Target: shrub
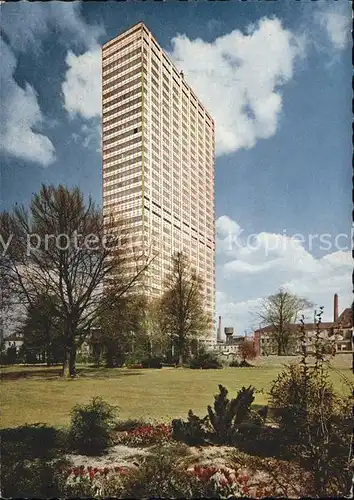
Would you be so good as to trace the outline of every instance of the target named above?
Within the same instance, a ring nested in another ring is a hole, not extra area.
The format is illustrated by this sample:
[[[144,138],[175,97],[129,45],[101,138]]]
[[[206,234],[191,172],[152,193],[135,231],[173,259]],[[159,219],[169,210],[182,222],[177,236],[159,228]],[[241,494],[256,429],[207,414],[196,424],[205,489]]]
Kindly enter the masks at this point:
[[[190,445],[199,445],[203,443],[207,435],[207,428],[208,416],[202,419],[194,414],[190,409],[188,413],[188,418],[186,422],[181,419],[174,419],[172,422],[172,438],[177,441],[181,441],[186,443]]]
[[[111,432],[115,422],[116,408],[103,401],[100,397],[95,397],[88,405],[76,405],[72,410],[71,415],[70,442],[73,449],[81,453],[89,455],[94,455],[103,453],[112,443],[112,439]]]
[[[238,433],[235,438],[235,444],[239,450],[244,452],[250,455],[262,457],[278,457],[283,456],[283,458],[291,458],[286,453],[286,447],[282,446],[281,436],[279,428],[256,424],[248,424],[243,427],[241,432]]]
[[[191,498],[192,494],[192,483],[190,474],[179,465],[177,459],[171,451],[162,450],[156,455],[150,456],[146,458],[145,462],[134,474],[127,476],[121,498]]]
[[[270,402],[275,420],[279,423],[284,436],[289,444],[297,444],[305,439],[306,415],[308,405],[316,404],[314,399],[308,396],[315,396],[316,389],[315,384],[315,380],[308,380],[308,384],[305,383],[301,367],[296,365],[289,365],[284,372],[279,374],[276,380],[274,381],[270,391]]]
[[[240,355],[243,361],[250,360],[256,358],[257,354],[256,348],[255,347],[254,342],[245,339],[240,345],[239,347]]]
[[[15,364],[19,362],[19,358],[18,353],[16,347],[8,347],[6,351],[5,360],[4,364],[10,365]]]
[[[32,498],[42,498],[59,497],[62,489],[61,478],[61,468],[68,463],[62,458],[66,447],[65,434],[51,427],[41,424],[34,424],[12,429],[5,429],[1,431],[1,488],[3,497]]]
[[[208,439],[221,444],[236,444],[236,436],[242,433],[245,437],[253,433],[259,433],[265,421],[267,412],[266,407],[262,408],[258,411],[253,411],[251,407],[254,397],[254,388],[250,387],[239,390],[236,398],[231,400],[227,399],[228,392],[226,388],[219,384],[219,394],[215,396],[214,407],[208,406],[208,415],[203,418],[198,417],[189,409],[188,418],[186,422],[181,419],[174,419],[172,422],[172,435],[173,439],[184,442],[191,445],[199,445],[204,443]]]
[[[224,498],[245,496],[249,491],[248,482],[249,478],[225,467],[214,467],[197,465],[186,470],[184,465],[172,450],[164,450],[157,455],[148,457],[143,465],[133,474],[127,476],[121,496],[125,498]]]
[[[28,498],[58,498],[62,495],[63,487],[62,468],[68,463],[63,458],[51,461],[37,458],[31,461],[26,460],[22,460],[15,462],[9,471],[9,464],[2,465],[2,493],[3,497]]]
[[[191,359],[190,364],[189,362],[189,367],[193,369],[217,369],[222,368],[222,365],[218,358],[216,354],[209,351],[201,351],[198,355]]]
[[[125,359],[124,365],[127,366],[136,365],[140,365],[142,364],[142,360],[146,358],[148,356],[146,352],[142,349],[138,347],[135,351],[128,354]]]
[[[17,460],[18,458],[31,460],[36,458],[51,459],[55,457],[61,450],[65,450],[67,444],[66,439],[66,435],[64,431],[60,431],[54,428],[41,423],[31,424],[15,428],[0,430],[1,442],[1,448],[2,458],[8,460]]]
[[[305,466],[314,471],[315,477],[314,489],[324,495],[346,493],[349,486],[349,475],[346,471],[349,448],[350,432],[345,422],[350,420],[350,409],[345,403],[335,392],[331,383],[316,370],[310,370],[307,374],[301,366],[290,366],[275,380],[271,389],[271,402],[275,419],[279,423],[282,434],[282,441],[289,446],[293,453]]]
[[[144,366],[140,363],[127,363],[125,364],[126,368],[135,369],[142,369],[143,367]]]
[[[237,359],[233,359],[229,365],[231,367],[239,367],[240,365],[238,360]]]
[[[247,360],[243,360],[239,363],[239,367],[252,367],[254,366],[250,364],[250,362],[249,364]]]
[[[162,368],[162,358],[158,356],[149,356],[145,358],[144,358],[141,363],[143,368],[151,368],[158,369]]]
[[[313,471],[314,481],[314,491],[322,496],[337,494],[345,495],[348,491],[350,480],[348,470],[348,457],[350,445],[350,424],[351,412],[349,400],[345,400],[336,393],[330,381],[324,353],[321,348],[320,329],[321,311],[317,325],[316,336],[314,345],[315,351],[315,362],[314,366],[309,366],[307,353],[306,334],[303,326],[301,327],[303,354],[299,365],[287,367],[285,371],[281,373],[273,383],[270,393],[274,415],[280,426],[283,441],[291,448],[295,457],[309,470]]]
[[[215,396],[214,411],[211,406],[208,406],[208,411],[209,419],[215,433],[215,439],[222,444],[230,444],[234,443],[236,433],[240,431],[240,426],[245,423],[246,420],[250,420],[251,410],[251,405],[254,400],[254,393],[255,389],[250,386],[248,388],[242,387],[242,389],[238,391],[236,398],[229,400],[227,397],[228,392],[226,388],[219,384],[219,394]]]

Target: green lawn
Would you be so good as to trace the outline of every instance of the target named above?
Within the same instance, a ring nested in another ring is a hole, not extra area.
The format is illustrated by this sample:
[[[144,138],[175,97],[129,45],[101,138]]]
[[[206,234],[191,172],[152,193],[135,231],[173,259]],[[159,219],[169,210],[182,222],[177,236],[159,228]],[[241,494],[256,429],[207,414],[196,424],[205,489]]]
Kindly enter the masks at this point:
[[[258,366],[251,368],[226,368],[218,370],[163,369],[159,370],[105,369],[93,369],[80,367],[78,377],[73,380],[63,380],[58,376],[59,368],[33,367],[10,367],[2,368],[2,406],[0,427],[13,427],[27,423],[41,422],[56,426],[68,425],[71,408],[77,403],[86,403],[94,396],[100,396],[105,400],[119,407],[119,417],[123,419],[130,418],[142,418],[146,420],[168,420],[178,417],[185,417],[190,408],[198,414],[205,415],[207,405],[212,403],[218,384],[224,384],[233,396],[241,386],[254,385],[262,393],[257,393],[255,403],[264,405],[267,401],[267,393],[271,384],[281,369],[283,362],[295,362],[294,358],[279,359],[273,356],[255,361]],[[352,381],[350,356],[338,355],[333,362],[339,371],[330,373],[338,390],[342,390],[341,373]]]

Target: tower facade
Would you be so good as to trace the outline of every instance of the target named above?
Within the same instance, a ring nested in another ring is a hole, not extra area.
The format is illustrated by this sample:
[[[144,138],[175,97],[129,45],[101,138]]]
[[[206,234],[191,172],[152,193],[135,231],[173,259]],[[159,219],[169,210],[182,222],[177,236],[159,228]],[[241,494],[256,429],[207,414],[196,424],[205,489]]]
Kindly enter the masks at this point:
[[[180,250],[189,258],[191,265],[204,280],[205,309],[214,319],[215,301],[215,253],[214,196],[215,132],[214,121],[186,82],[183,73],[176,69],[150,32],[143,23],[139,23],[102,46],[102,150],[103,206],[104,216],[113,220],[123,220],[128,234],[133,235],[135,240],[143,241],[155,256],[147,272],[147,291],[152,296],[159,296],[163,289],[164,280],[171,267],[171,255]]]

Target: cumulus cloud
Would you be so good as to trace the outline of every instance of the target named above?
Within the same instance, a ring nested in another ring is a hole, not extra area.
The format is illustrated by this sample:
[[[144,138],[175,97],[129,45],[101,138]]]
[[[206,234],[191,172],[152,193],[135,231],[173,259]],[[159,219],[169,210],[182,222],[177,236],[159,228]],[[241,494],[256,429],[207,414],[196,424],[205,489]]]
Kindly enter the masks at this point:
[[[186,35],[179,35],[172,39],[173,48],[170,55],[180,69],[184,71],[188,81],[216,121],[216,151],[218,155],[234,152],[242,148],[252,148],[259,139],[272,137],[276,132],[282,107],[282,87],[292,79],[296,60],[303,52],[302,38],[285,29],[278,18],[263,18],[256,24],[248,27],[245,34],[238,30],[217,38],[211,44],[200,39],[190,40]]]
[[[28,82],[22,87],[18,85],[14,77],[14,73],[17,63],[15,53],[30,50],[38,53],[41,49],[41,43],[49,35],[55,32],[61,35],[58,39],[63,43],[73,46],[80,45],[86,49],[90,50],[97,46],[97,40],[104,32],[104,28],[99,25],[88,25],[80,14],[80,2],[65,3],[53,1],[47,4],[28,2],[2,5],[2,29],[7,38],[9,45],[1,38],[2,71],[1,76],[1,127],[0,148],[6,153],[26,160],[35,161],[44,166],[49,165],[55,158],[55,149],[49,138],[41,132],[44,124],[48,124],[40,108],[35,89]],[[69,63],[76,58],[71,52],[67,55]],[[74,79],[80,82],[80,74],[74,73]],[[77,94],[78,104],[80,106],[80,100]]]
[[[281,287],[285,288],[293,293],[304,296],[317,305],[323,305],[325,309],[324,320],[332,320],[332,312],[333,294],[338,293],[340,297],[340,304],[343,309],[349,306],[352,300],[351,287],[351,275],[353,266],[351,252],[338,249],[334,244],[329,253],[317,258],[305,248],[304,242],[297,238],[292,238],[286,235],[263,232],[250,236],[245,234],[237,222],[228,217],[224,216],[216,221],[216,225],[225,226],[225,232],[217,237],[217,247],[221,246],[223,255],[217,254],[218,276],[217,314],[225,315],[230,326],[234,326],[243,333],[244,328],[253,326],[252,311],[259,306],[261,300]],[[225,245],[230,239],[226,232],[228,226],[231,232],[235,229],[240,236],[236,243]]]
[[[241,230],[240,225],[229,217],[225,215],[224,216],[220,216],[216,221],[216,232],[220,237],[224,237],[230,235],[228,234],[237,235],[239,234]]]
[[[315,20],[325,31],[334,49],[341,50],[345,48],[350,40],[351,26],[351,15],[350,2],[345,2],[322,2],[319,6],[319,11],[315,12]]]
[[[81,2],[68,2],[52,1],[48,3],[34,2],[10,3],[2,6],[2,15],[3,19],[2,28],[9,40],[12,47],[16,50],[24,52],[30,49],[38,52],[42,40],[48,35],[54,31],[59,32],[64,36],[61,39],[64,43],[69,42],[70,44],[81,43],[87,48],[94,46],[97,42],[97,40],[105,31],[103,25],[88,25],[82,17],[80,11],[80,6]]]
[[[97,46],[81,55],[76,56],[73,52],[69,51],[66,58],[66,62],[68,67],[62,87],[64,99],[64,106],[66,110],[71,116],[80,115],[86,119],[100,116],[101,112],[101,49]]]
[[[24,87],[20,87],[14,79],[14,73],[17,63],[15,55],[7,44],[6,44],[0,36],[0,50],[2,61],[2,70],[0,74],[0,93],[1,97],[0,126],[0,149],[8,154],[30,161],[35,161],[45,167],[55,160],[55,150],[53,145],[49,138],[42,134],[34,131],[34,128],[38,129],[43,125],[44,119],[38,103],[36,92],[32,86],[26,82]]]
[[[101,149],[101,124],[100,120],[101,112],[101,48],[97,45],[80,55],[75,55],[72,51],[67,52],[66,61],[68,67],[62,84],[63,104],[64,108],[71,118],[79,117],[84,122],[81,126],[79,136],[79,141],[84,148],[91,148],[96,152],[100,153]]]

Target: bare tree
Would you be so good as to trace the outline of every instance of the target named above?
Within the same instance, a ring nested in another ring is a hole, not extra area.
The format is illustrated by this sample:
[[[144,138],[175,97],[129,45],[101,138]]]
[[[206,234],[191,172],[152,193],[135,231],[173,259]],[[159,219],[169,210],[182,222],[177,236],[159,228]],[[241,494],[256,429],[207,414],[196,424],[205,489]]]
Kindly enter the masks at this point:
[[[278,355],[286,354],[294,331],[291,325],[296,323],[300,312],[312,307],[313,304],[305,298],[297,296],[281,288],[277,293],[269,296],[262,301],[260,308],[255,314],[262,326],[271,326],[272,329],[270,333],[277,343],[277,347]]]
[[[63,375],[70,376],[75,374],[76,351],[88,335],[92,326],[102,314],[105,309],[109,309],[113,302],[133,289],[135,285],[141,281],[150,261],[149,253],[143,248],[139,259],[139,268],[127,272],[126,264],[131,258],[128,249],[121,245],[118,221],[110,225],[104,219],[101,212],[90,199],[85,204],[83,196],[78,188],[69,189],[61,185],[57,187],[42,185],[40,192],[33,197],[28,211],[23,207],[17,208],[11,213],[5,212],[0,215],[0,220],[3,240],[11,242],[1,262],[2,271],[11,285],[12,290],[26,305],[34,305],[40,296],[46,295],[55,299],[51,305],[62,322],[62,334],[64,347],[63,366]],[[104,294],[106,286],[110,286],[110,294]]]
[[[202,289],[203,284],[201,278],[192,270],[187,257],[180,252],[173,257],[172,264],[172,270],[166,279],[165,290],[160,301],[159,321],[163,332],[173,338],[174,344],[177,348],[179,359],[179,364],[183,364],[185,357],[188,353],[192,340],[205,333],[211,328],[212,320],[204,311],[204,303]]]

